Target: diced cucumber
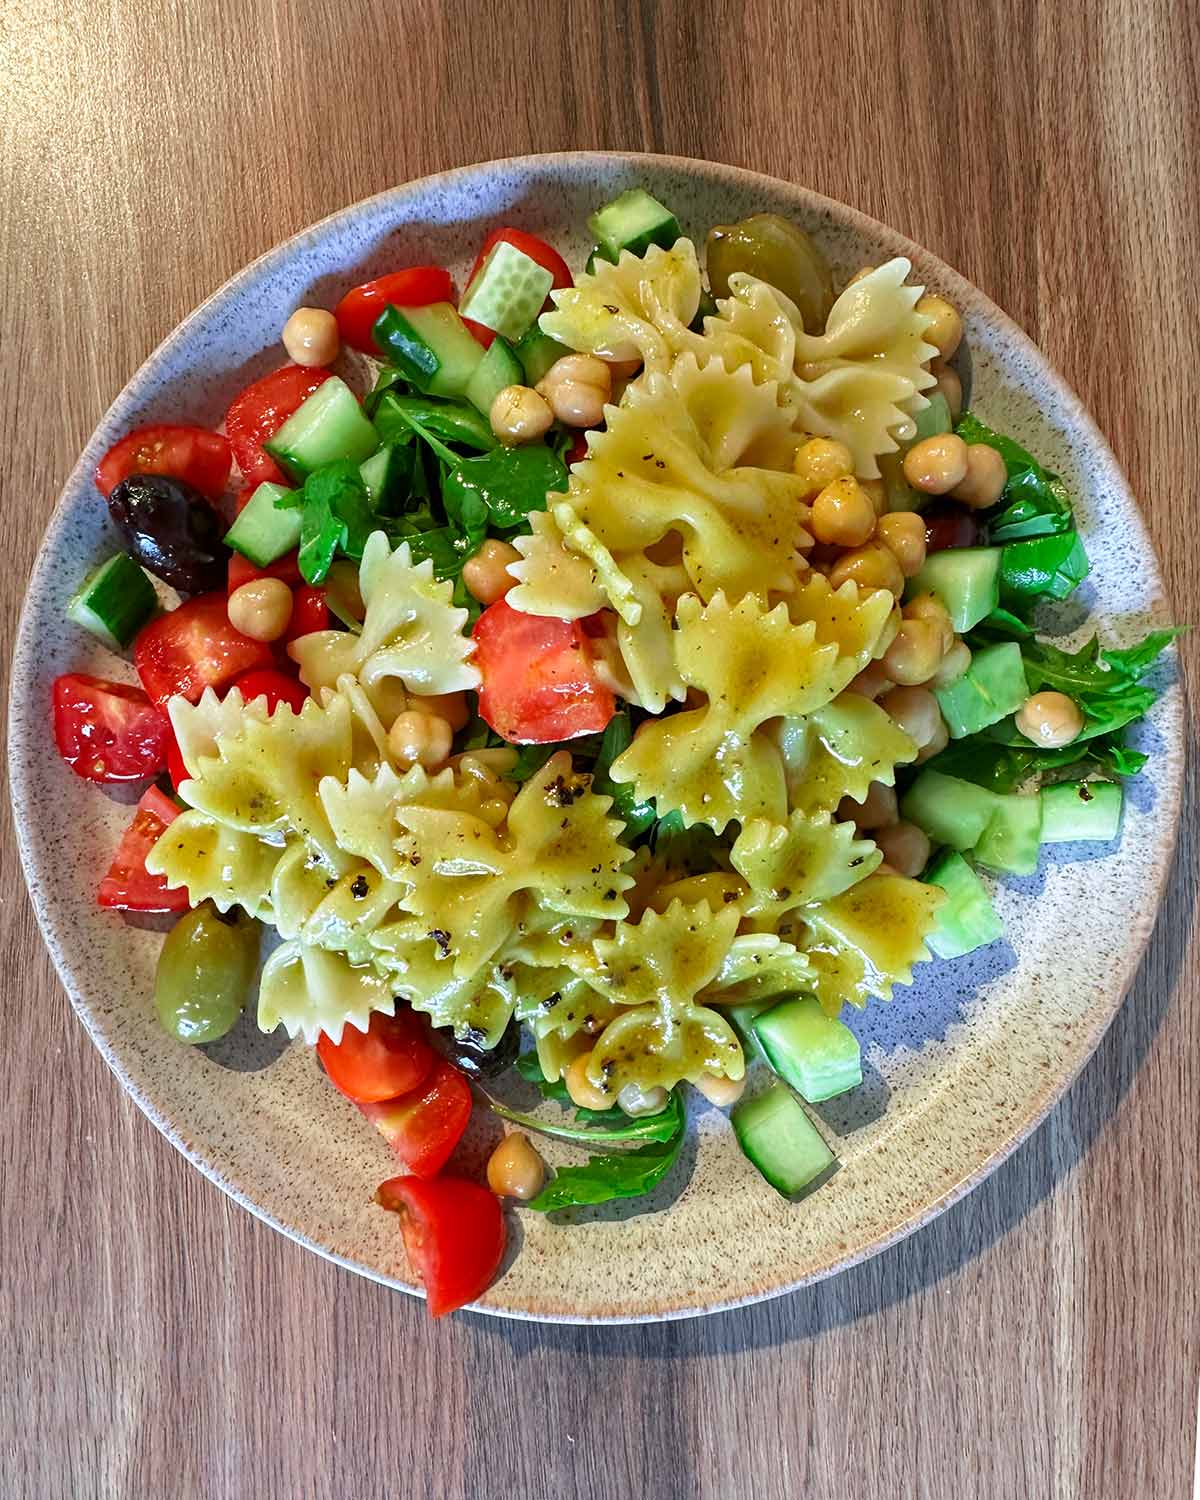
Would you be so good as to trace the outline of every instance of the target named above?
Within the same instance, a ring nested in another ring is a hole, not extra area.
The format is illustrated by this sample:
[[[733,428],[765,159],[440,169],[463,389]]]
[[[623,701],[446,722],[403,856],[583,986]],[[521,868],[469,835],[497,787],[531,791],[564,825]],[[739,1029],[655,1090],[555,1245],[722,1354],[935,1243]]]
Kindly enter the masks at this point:
[[[1041,839],[1043,843],[1086,841],[1109,842],[1118,835],[1124,794],[1119,783],[1106,781],[1074,781],[1054,784],[1041,789],[1042,820]]]
[[[947,845],[958,851],[972,850],[982,837],[990,822],[999,799],[998,794],[969,782],[929,769],[922,771],[902,799],[901,808],[903,818],[921,828],[935,845]]]
[[[820,1186],[837,1168],[836,1157],[787,1086],[777,1082],[763,1094],[739,1102],[731,1111],[731,1121],[741,1149],[768,1182],[783,1196],[795,1199]]]
[[[115,651],[124,650],[157,610],[158,600],[154,587],[146,573],[127,553],[119,552],[90,572],[67,605],[66,616]]]
[[[360,465],[359,472],[372,509],[388,513],[389,504],[400,498],[412,477],[412,452],[394,444],[383,447]]]
[[[892,453],[880,455],[877,460],[884,491],[885,508],[887,512],[920,511],[931,497],[917,490],[909,484],[903,472],[903,450]]]
[[[927,438],[951,432],[954,428],[947,399],[939,389],[924,392],[929,404],[916,414],[914,419],[916,430],[912,440],[914,444]]]
[[[265,568],[299,544],[302,521],[301,508],[276,509],[276,501],[293,493],[289,488],[266,481],[257,487],[225,537],[225,543],[250,560],[256,567]]]
[[[1069,596],[1090,573],[1090,562],[1076,531],[1070,530],[1063,533],[1007,543],[1003,548],[1000,579],[1005,595],[1028,598],[1047,597],[1062,600]]]
[[[530,256],[506,241],[500,240],[490,250],[460,301],[460,315],[493,330],[511,342],[521,338],[534,323],[544,304],[553,283],[553,274]]]
[[[968,671],[954,683],[934,690],[951,738],[960,739],[984,729],[1017,711],[1029,696],[1020,647],[1017,642],[1002,642],[978,649],[974,654]]]
[[[525,384],[524,370],[509,344],[498,336],[485,353],[466,388],[465,397],[485,418],[489,417],[496,395],[506,387]]]
[[[772,1001],[753,1001],[722,1008],[722,1013],[734,1030],[739,1039],[748,1058],[752,1057],[765,1060],[765,1056],[753,1028],[753,1021],[762,1012],[771,1007]]]
[[[857,1039],[842,1022],[827,1015],[814,996],[786,998],[754,1018],[752,1027],[770,1065],[779,1076],[812,1104],[855,1088],[862,1082],[861,1051]]]
[[[652,244],[671,249],[680,235],[680,227],[676,215],[642,189],[638,188],[626,191],[588,218],[588,224],[597,241],[595,253],[612,262],[617,261],[622,251],[628,250],[636,255],[643,255]]]
[[[1017,875],[1028,875],[1035,872],[1038,864],[1042,817],[1040,796],[1034,793],[998,795],[993,815],[973,852],[977,862],[997,871]]]
[[[952,548],[933,553],[908,584],[905,597],[910,598],[930,591],[944,603],[957,633],[966,633],[996,608],[999,601],[999,578],[1002,548]]]
[[[535,387],[557,360],[571,353],[567,347],[543,332],[536,322],[515,346],[514,352],[522,367],[524,384]]]
[[[927,946],[938,958],[951,959],[960,957],[994,941],[1002,935],[1003,925],[980,878],[961,854],[952,850],[944,850],[931,864],[922,878],[946,892],[947,899],[938,910],[935,929],[926,938]]]
[[[382,355],[401,370],[405,378],[424,393],[454,397],[462,396],[483,355],[483,348],[472,336],[456,309],[450,303],[437,303],[426,306],[401,309],[394,306],[386,307],[373,327],[372,336]]]
[[[301,481],[310,473],[328,463],[344,460],[360,463],[380,446],[375,429],[363,413],[353,392],[338,376],[324,381],[263,446],[294,479]]]

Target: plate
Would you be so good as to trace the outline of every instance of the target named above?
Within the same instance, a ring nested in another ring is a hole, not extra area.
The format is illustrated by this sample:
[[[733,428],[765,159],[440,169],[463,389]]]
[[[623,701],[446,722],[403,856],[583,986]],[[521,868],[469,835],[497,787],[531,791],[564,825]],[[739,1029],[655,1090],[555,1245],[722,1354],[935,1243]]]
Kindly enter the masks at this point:
[[[583,153],[522,158],[470,167],[401,186],[330,217],[250,264],[182,323],[137,372],[104,418],[67,483],[46,535],[22,616],[12,678],[10,766],[20,850],[37,918],[72,1003],[117,1077],[158,1128],[211,1180],[276,1229],[354,1271],[413,1292],[394,1218],[372,1205],[371,1194],[394,1165],[385,1144],[320,1076],[310,1051],[242,1027],[208,1050],[183,1048],[160,1031],[150,999],[159,936],[97,909],[93,891],[129,814],[127,805],[76,779],[50,748],[50,681],[64,670],[131,676],[105,649],[64,620],[66,600],[113,535],[90,478],[102,451],[133,425],[158,419],[218,424],[232,395],[283,360],[278,331],[297,304],[331,305],[345,288],[397,265],[436,261],[463,275],[488,227],[509,222],[548,237],[579,267],[589,250],[585,216],[626,187],[641,184],[675,209],[686,232],[701,240],[709,225],[768,210],[792,216],[817,236],[840,276],[899,253],[963,311],[973,361],[975,410],[994,427],[1014,435],[1068,482],[1094,570],[1080,594],[1113,644],[1126,644],[1165,616],[1157,560],[1129,489],[1093,420],[1028,339],[983,295],[931,255],[863,215],[793,185],[724,166],[675,158]],[[638,1321],[706,1313],[783,1293],[857,1262],[923,1224],[983,1179],[1040,1121],[1092,1053],[1120,1003],[1151,929],[1175,838],[1182,768],[1182,701],[1171,685],[1141,731],[1151,765],[1130,790],[1121,845],[1051,851],[1036,876],[999,885],[1007,939],[958,962],[920,966],[914,985],[849,1020],[864,1046],[864,1087],[819,1107],[844,1163],[832,1181],[798,1206],[779,1199],[741,1155],[724,1116],[693,1095],[693,1127],[676,1168],[649,1200],[579,1211],[569,1226],[519,1213],[504,1274],[477,1305],[479,1312],[556,1321]],[[1054,634],[1078,632],[1083,612],[1074,600],[1051,626]],[[473,1140],[477,1155],[487,1150],[485,1120]]]

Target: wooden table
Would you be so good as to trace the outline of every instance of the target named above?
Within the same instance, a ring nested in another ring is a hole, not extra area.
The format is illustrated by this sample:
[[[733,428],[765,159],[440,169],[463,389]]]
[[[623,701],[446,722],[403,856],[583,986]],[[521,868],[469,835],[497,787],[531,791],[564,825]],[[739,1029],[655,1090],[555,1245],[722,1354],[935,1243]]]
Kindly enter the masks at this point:
[[[1174,879],[1136,986],[1097,1055],[1051,1119],[984,1186],[926,1230],[853,1271],[787,1299],[709,1319],[644,1328],[555,1328],[464,1316],[431,1328],[421,1306],[319,1261],[252,1219],[185,1164],[126,1098],[73,1017],[36,932],[6,825],[2,905],[7,1062],[1,1121],[0,1493],[9,1498],[198,1497],[732,1497],[1182,1497],[1191,1473],[1200,1351],[1197,1285],[1200,987],[1193,929],[1197,830],[1194,778]],[[1095,413],[1144,502],[1180,618],[1194,617],[1197,587],[1196,299],[1200,9],[1184,0],[977,0],[970,4],[674,0],[580,4],[158,0],[25,0],[1,21],[3,629],[10,644],[37,540],[73,458],[132,370],[185,313],[246,261],[314,219],[395,182],[474,159],[587,145],[708,156],[796,179],[891,223],[958,267],[1026,327]]]

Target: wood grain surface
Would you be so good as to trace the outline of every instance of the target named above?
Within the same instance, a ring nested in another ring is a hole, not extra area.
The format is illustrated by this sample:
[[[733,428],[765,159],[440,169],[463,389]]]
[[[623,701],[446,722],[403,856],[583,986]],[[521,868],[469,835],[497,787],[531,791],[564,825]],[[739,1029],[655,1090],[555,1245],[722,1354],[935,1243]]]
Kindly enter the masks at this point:
[[[1197,1178],[1200,1132],[1200,982],[1196,936],[1197,808],[1194,764],[1179,852],[1157,931],[1127,1002],[1087,1070],[1044,1127],[977,1191],[921,1233],[841,1277],[754,1309],[659,1327],[570,1329],[461,1316],[434,1328],[419,1305],[320,1261],[255,1221],[192,1170],[127,1100],[72,1014],[36,932],[5,816],[0,894],[6,1058],[0,1108],[0,1494],[7,1500],[109,1497],[405,1497],[638,1497],[988,1497],[1184,1497],[1190,1483],[1200,1368]],[[247,261],[297,229],[355,199],[422,173],[493,156],[588,146],[671,152],[727,161],[799,181],[890,223],[962,270],[1031,333],[1097,416],[1144,503],[1179,619],[1197,619],[1199,469],[1196,416],[1200,8],[1186,0],[875,0],[611,1],[607,4],[389,0],[14,0],[0,15],[1,658],[7,662],[27,574],[59,487],[97,420],[135,367],[186,312]]]

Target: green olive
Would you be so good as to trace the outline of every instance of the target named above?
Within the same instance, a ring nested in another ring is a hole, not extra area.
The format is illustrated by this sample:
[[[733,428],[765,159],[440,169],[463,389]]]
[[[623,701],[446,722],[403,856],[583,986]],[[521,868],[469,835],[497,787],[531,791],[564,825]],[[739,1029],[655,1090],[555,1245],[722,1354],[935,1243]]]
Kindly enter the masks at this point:
[[[804,230],[779,215],[764,212],[729,226],[714,226],[708,233],[706,255],[708,278],[714,296],[721,298],[729,296],[729,277],[736,272],[745,272],[768,283],[789,297],[799,308],[807,333],[822,332],[834,300],[832,273],[824,256]]]
[[[260,939],[260,924],[236,909],[223,917],[209,901],[185,914],[165,938],[156,970],[155,1005],[164,1030],[180,1041],[195,1044],[213,1042],[226,1034],[234,1025],[243,1009],[256,966]]]

